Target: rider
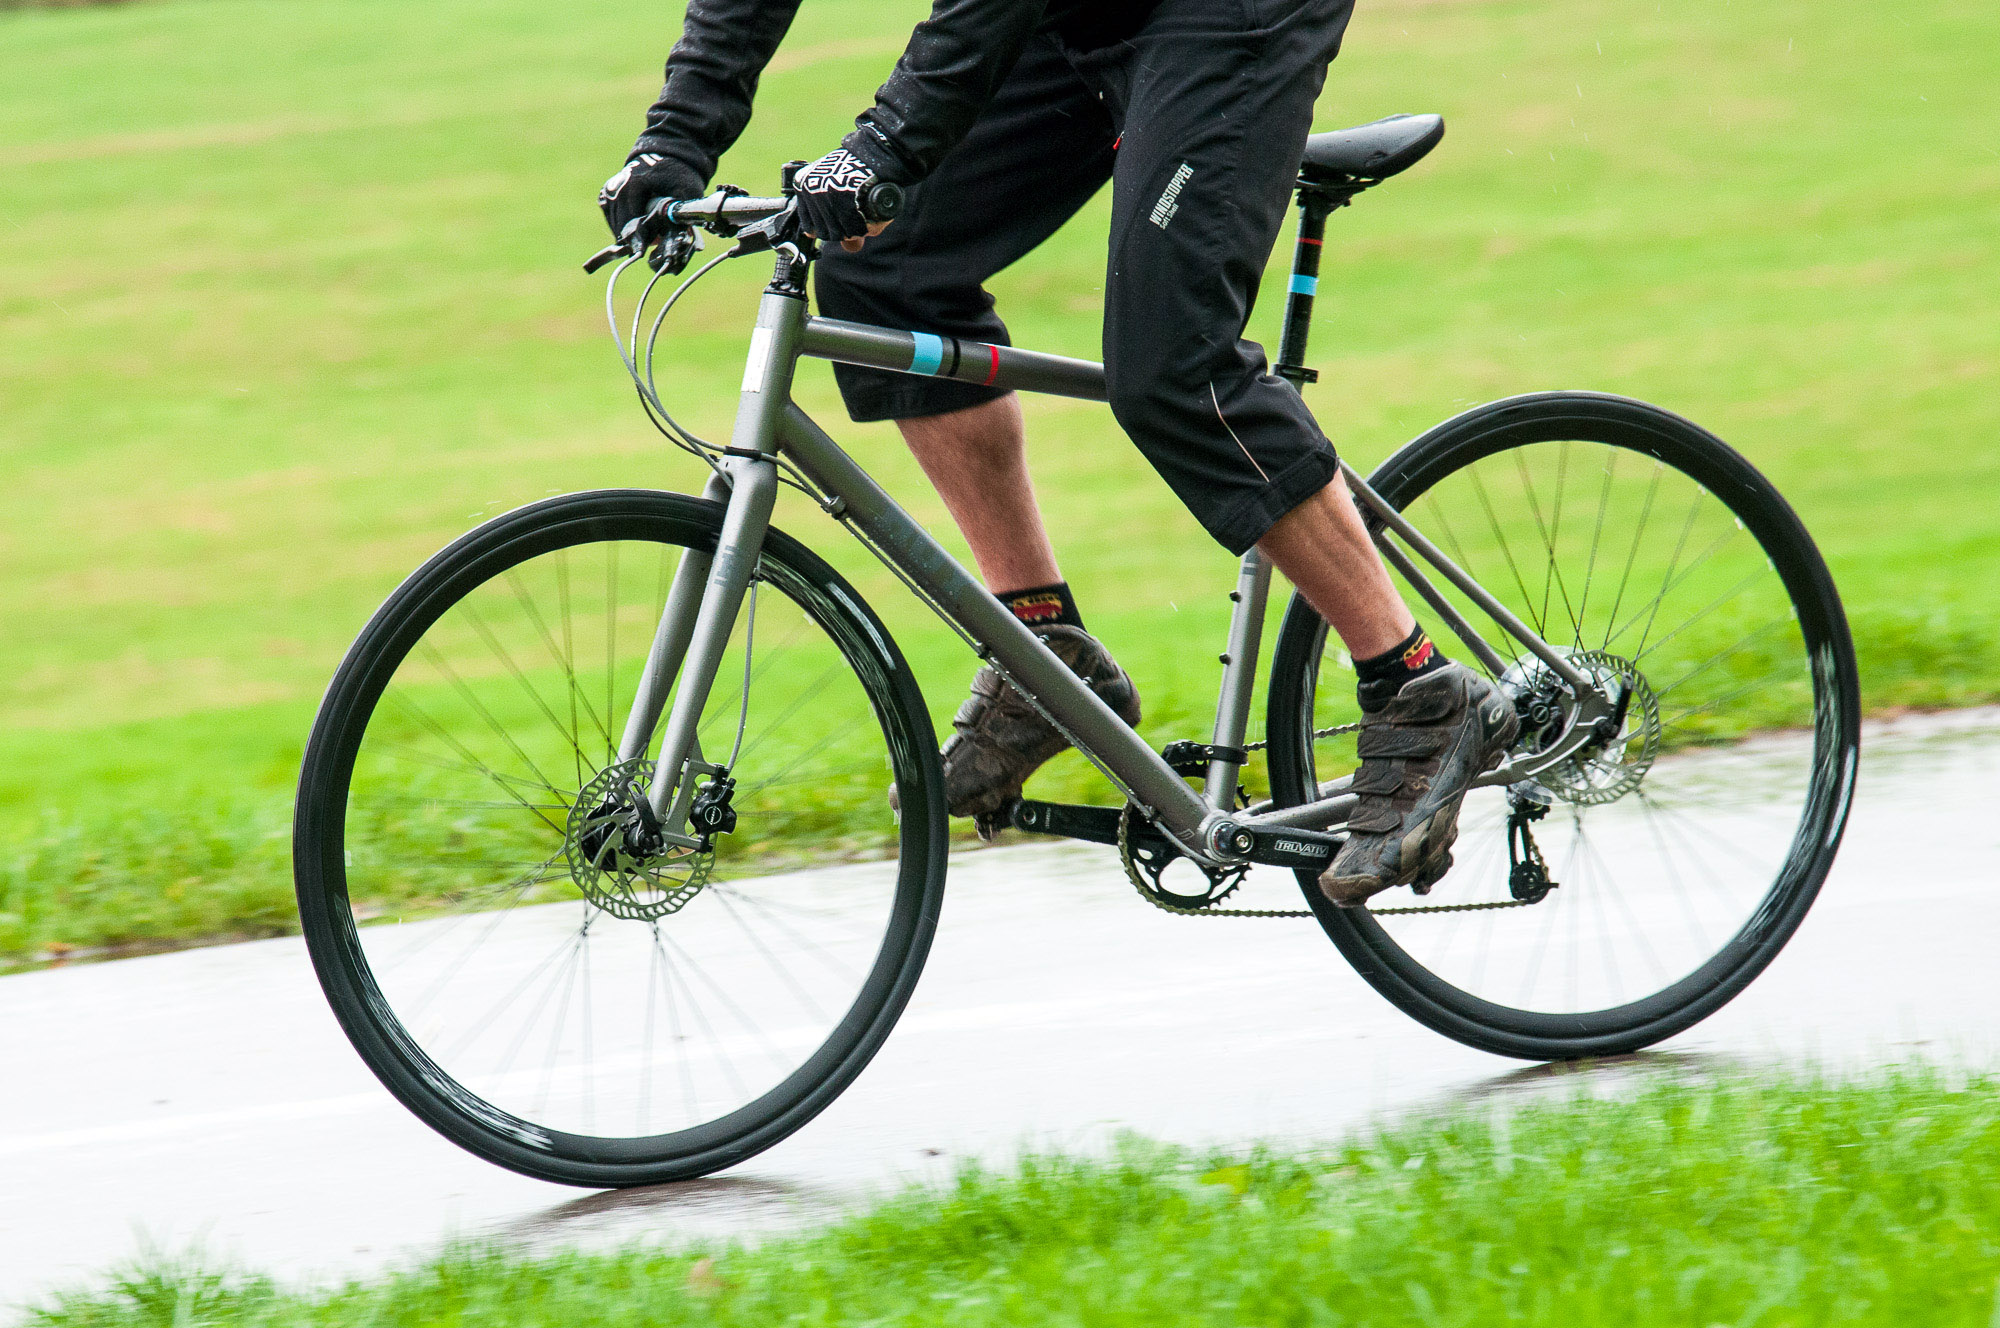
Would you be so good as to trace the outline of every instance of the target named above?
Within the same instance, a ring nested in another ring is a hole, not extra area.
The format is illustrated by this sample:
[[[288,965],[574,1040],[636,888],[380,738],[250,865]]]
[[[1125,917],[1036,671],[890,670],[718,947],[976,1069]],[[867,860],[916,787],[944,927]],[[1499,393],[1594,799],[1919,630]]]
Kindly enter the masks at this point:
[[[939,0],[843,144],[798,173],[798,210],[806,231],[831,243],[816,271],[820,307],[832,317],[1008,344],[984,281],[1038,246],[1109,180],[1114,192],[1102,354],[1115,418],[1212,537],[1238,556],[1257,545],[1335,629],[1355,661],[1363,716],[1350,838],[1320,882],[1330,899],[1351,906],[1390,886],[1433,882],[1449,866],[1459,804],[1471,778],[1499,761],[1518,731],[1513,707],[1491,683],[1439,653],[1395,591],[1338,469],[1333,448],[1292,386],[1269,372],[1261,347],[1242,338],[1262,272],[1282,226],[1315,102],[1349,19],[1353,0]],[[894,420],[968,541],[987,587],[1129,723],[1140,717],[1136,688],[1084,623],[1055,558],[1027,473],[1022,416],[1014,394],[966,383],[836,364],[838,384],[855,421]],[[683,35],[667,60],[664,87],[625,166],[606,183],[599,202],[619,238],[660,198],[697,198],[748,120],[758,78],[785,35],[802,0],[688,0]],[[990,668],[980,669],[943,752],[948,806],[990,834],[1032,773],[1067,742]],[[903,222],[887,231],[864,220],[859,198],[876,179],[907,187]]]

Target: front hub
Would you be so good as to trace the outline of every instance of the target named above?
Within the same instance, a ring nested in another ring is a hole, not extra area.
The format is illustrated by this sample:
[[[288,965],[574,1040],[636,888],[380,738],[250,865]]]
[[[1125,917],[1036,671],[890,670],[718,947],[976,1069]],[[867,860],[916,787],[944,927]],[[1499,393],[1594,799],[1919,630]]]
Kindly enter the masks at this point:
[[[585,784],[572,805],[563,852],[573,880],[586,899],[611,915],[629,920],[652,921],[680,910],[702,890],[713,872],[713,850],[664,845],[645,799],[653,777],[653,764],[641,758],[607,767]]]

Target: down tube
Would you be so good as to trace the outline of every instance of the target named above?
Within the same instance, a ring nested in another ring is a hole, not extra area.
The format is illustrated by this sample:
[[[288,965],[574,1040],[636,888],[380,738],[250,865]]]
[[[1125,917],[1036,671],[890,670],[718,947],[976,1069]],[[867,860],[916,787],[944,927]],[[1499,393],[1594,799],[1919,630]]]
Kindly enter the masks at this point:
[[[1034,695],[1054,717],[1123,780],[1142,807],[1154,813],[1164,827],[1191,846],[1201,843],[1197,833],[1212,809],[1038,639],[912,519],[804,413],[793,405],[784,414],[779,427],[785,453],[817,486],[845,503],[842,519],[850,521]]]

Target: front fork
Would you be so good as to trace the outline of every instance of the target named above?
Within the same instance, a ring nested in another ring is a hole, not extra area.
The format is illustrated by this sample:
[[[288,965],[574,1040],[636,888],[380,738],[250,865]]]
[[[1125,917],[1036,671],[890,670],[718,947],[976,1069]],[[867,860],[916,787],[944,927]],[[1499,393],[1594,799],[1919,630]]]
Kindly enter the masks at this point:
[[[804,266],[781,261],[777,277],[763,295],[752,337],[732,439],[702,495],[706,500],[727,502],[720,535],[713,552],[688,549],[677,569],[621,741],[620,761],[641,760],[665,710],[665,726],[647,799],[666,843],[692,845],[700,841],[686,832],[688,812],[699,776],[720,774],[701,754],[698,727],[745,595],[756,570],[776,502],[778,419],[788,403],[806,308],[804,294],[793,275]]]

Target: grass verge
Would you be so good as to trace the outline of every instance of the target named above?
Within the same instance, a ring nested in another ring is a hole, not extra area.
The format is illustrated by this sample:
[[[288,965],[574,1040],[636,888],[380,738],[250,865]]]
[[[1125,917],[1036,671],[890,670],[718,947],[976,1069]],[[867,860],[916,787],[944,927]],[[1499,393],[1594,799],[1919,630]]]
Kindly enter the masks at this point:
[[[554,492],[633,483],[690,490],[701,476],[644,430],[599,323],[599,291],[574,265],[603,241],[592,200],[654,94],[676,12],[652,0],[555,7],[532,0],[176,1],[0,13],[0,570],[0,847],[0,953],[266,931],[289,917],[283,838],[290,782],[315,703],[347,643],[400,577],[474,521]],[[1588,386],[1655,400],[1713,428],[1769,473],[1815,532],[1853,613],[1869,708],[2000,700],[2000,459],[1994,366],[2000,363],[2000,149],[1964,129],[2000,122],[1999,10],[1981,0],[1856,10],[1832,25],[1810,0],[1693,0],[1666,14],[1604,0],[1385,1],[1361,5],[1321,107],[1321,128],[1411,108],[1444,112],[1451,136],[1422,166],[1339,215],[1329,245],[1312,400],[1339,446],[1365,470],[1428,425],[1480,400],[1554,386]],[[1142,686],[1152,741],[1201,735],[1232,571],[1098,407],[1042,399],[1028,403],[1039,491],[1087,615]],[[922,6],[815,0],[761,85],[758,115],[719,177],[750,186],[838,138],[892,62]],[[1020,343],[1084,357],[1097,354],[1108,196],[992,286]],[[672,332],[670,397],[694,428],[725,433],[759,275],[744,267],[692,292]],[[855,578],[912,656],[940,722],[961,698],[970,658],[810,510],[780,513]],[[884,425],[836,431],[934,529],[949,523]],[[1102,793],[1080,761],[1062,762],[1036,791],[1057,798]],[[1274,338],[1284,274],[1274,270],[1250,335]],[[801,396],[829,424],[842,416],[822,369]]]
[[[1656,1083],[1623,1100],[1577,1098],[1504,1112],[1466,1111],[1304,1156],[1204,1154],[1130,1141],[1108,1160],[1030,1158],[1009,1176],[969,1169],[944,1190],[912,1190],[821,1232],[762,1244],[525,1258],[470,1248],[389,1276],[306,1293],[260,1278],[154,1265],[52,1300],[29,1315],[31,1328],[179,1325],[698,1324],[1617,1324],[1621,1325],[1990,1324],[2000,1268],[2000,1080],[1985,1075],[1957,1083],[1932,1070],[1900,1070],[1857,1083]]]

